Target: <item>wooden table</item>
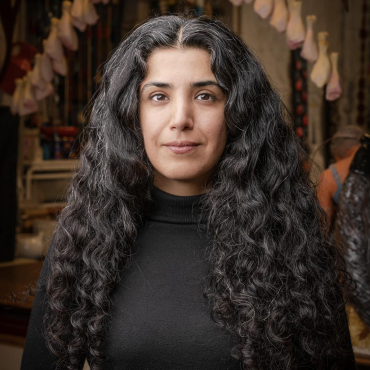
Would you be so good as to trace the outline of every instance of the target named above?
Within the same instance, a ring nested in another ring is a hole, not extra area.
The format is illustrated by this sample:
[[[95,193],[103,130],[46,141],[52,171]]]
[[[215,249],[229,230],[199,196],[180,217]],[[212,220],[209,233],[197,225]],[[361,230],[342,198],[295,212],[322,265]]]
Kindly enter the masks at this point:
[[[26,334],[34,297],[30,297],[24,302],[14,302],[11,297],[12,293],[16,295],[18,300],[22,300],[28,284],[37,281],[42,267],[42,261],[36,261],[26,264],[5,266],[0,268],[0,341],[19,345],[23,345]]]

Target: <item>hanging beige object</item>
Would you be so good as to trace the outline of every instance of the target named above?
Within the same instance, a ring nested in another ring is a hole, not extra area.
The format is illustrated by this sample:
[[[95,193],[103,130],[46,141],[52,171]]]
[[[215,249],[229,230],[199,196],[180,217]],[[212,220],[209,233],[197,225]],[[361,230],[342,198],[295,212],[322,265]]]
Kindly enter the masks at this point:
[[[273,13],[270,21],[270,25],[275,28],[278,32],[284,32],[286,29],[289,15],[287,6],[285,0],[275,0]]]
[[[15,80],[15,85],[16,85],[14,93],[12,97],[10,108],[12,114],[15,115],[18,113],[19,106],[19,102],[21,97],[22,92],[22,88],[23,80],[19,78]]]
[[[254,10],[262,19],[266,19],[271,13],[273,9],[273,0],[255,0],[254,6]]]
[[[289,1],[289,19],[286,32],[287,40],[288,45],[291,50],[295,50],[302,45],[305,38],[305,28],[301,16],[302,1]]]
[[[64,57],[60,60],[52,60],[52,62],[53,70],[60,75],[65,76],[67,75],[68,69],[67,62],[65,56],[62,56]]]
[[[40,67],[41,61],[42,56],[39,53],[35,55],[35,63],[30,80],[33,87],[37,87],[40,89],[44,89],[46,85],[46,81],[42,79]]]
[[[88,25],[95,25],[99,19],[99,17],[96,11],[95,6],[96,5],[92,4],[89,0],[84,0],[83,3],[83,21]]]
[[[84,0],[74,0],[72,6],[70,10],[70,12],[72,19],[72,24],[83,33],[86,29],[87,25],[85,21],[83,16],[84,10]]]
[[[320,88],[321,88],[328,82],[330,75],[331,70],[330,61],[327,53],[328,49],[328,42],[327,40],[328,36],[328,32],[319,32],[318,35],[319,51],[319,55],[317,60],[313,67],[310,77],[313,82]]]
[[[30,70],[25,77],[23,79],[23,93],[21,93],[21,96],[19,102],[19,113],[22,117],[24,115],[33,113],[37,111],[37,102],[33,92],[31,84],[30,79],[32,73]]]
[[[305,38],[302,50],[300,54],[302,58],[303,58],[312,63],[313,63],[317,60],[318,56],[318,49],[313,30],[313,26],[317,19],[315,15],[310,15],[306,17],[307,29]]]
[[[51,59],[59,60],[63,58],[64,53],[63,52],[63,48],[61,42],[58,37],[58,31],[59,19],[58,19],[54,17],[51,20],[51,28],[50,33],[45,44],[45,50]]]
[[[24,102],[25,89],[27,81],[27,76],[22,77],[22,81],[19,94],[18,107],[18,113],[20,116],[24,116],[31,113],[33,113],[35,112],[29,109],[23,104]]]
[[[34,95],[37,101],[43,100],[54,92],[54,88],[50,82],[46,82],[42,77],[41,72],[41,65],[42,55],[40,54],[36,54],[35,59],[35,64],[30,80],[31,84],[33,88]]]
[[[72,4],[70,1],[63,1],[62,4],[63,14],[59,23],[58,28],[58,36],[63,45],[67,48],[74,51],[78,50],[78,37],[72,23],[72,17],[70,13],[71,8]]]
[[[292,12],[293,7],[294,3],[298,0],[286,0],[287,4],[287,6],[289,14],[293,13]]]
[[[330,53],[331,67],[331,73],[329,81],[326,88],[326,99],[329,101],[333,101],[339,98],[342,94],[342,90],[340,84],[340,79],[338,71],[338,59],[339,53],[335,52]]]
[[[24,96],[23,105],[29,109],[32,110],[36,111],[37,109],[37,104],[32,87],[31,83],[32,71],[28,71],[26,81],[24,89]]]
[[[42,55],[41,54],[40,65],[40,74],[43,79],[47,82],[51,82],[53,80],[54,76],[51,60],[47,53],[46,52],[46,46],[47,40],[43,40],[43,47],[44,51]]]
[[[52,84],[50,83],[46,83],[44,88],[42,89],[40,89],[36,87],[34,89],[34,94],[37,101],[40,101],[53,94],[54,93],[54,89]]]
[[[45,49],[46,53],[50,56],[51,60],[52,67],[55,72],[63,76],[67,76],[67,66],[66,59],[63,52],[63,47],[58,37],[58,28],[60,20],[56,18],[52,18],[51,31],[49,36],[45,44]]]

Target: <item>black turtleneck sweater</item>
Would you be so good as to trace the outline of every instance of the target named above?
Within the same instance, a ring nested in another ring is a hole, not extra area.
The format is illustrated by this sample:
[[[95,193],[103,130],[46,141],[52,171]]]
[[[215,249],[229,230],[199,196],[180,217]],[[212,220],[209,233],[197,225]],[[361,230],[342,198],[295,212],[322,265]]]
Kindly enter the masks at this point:
[[[174,196],[155,188],[153,194],[155,204],[150,211],[147,219],[137,238],[130,267],[123,273],[122,279],[111,295],[113,303],[103,351],[107,358],[104,369],[112,370],[242,370],[242,363],[231,356],[231,350],[238,342],[236,338],[213,322],[210,316],[211,308],[208,300],[203,297],[204,287],[207,283],[207,277],[209,266],[205,254],[205,232],[197,222],[198,203],[202,195],[187,197]],[[56,359],[48,353],[41,331],[45,294],[43,289],[38,289],[31,316],[22,363],[21,370],[48,370],[55,369],[53,364]],[[41,277],[44,278],[47,270],[44,265]]]
[[[171,195],[155,188],[153,194],[155,204],[145,225],[138,237],[131,265],[114,292],[112,317],[104,351],[108,358],[107,369],[148,370],[241,370],[241,364],[231,357],[231,348],[238,343],[230,334],[216,325],[210,317],[211,310],[207,300],[202,297],[208,271],[208,264],[205,258],[205,233],[201,231],[197,224],[197,204],[201,196],[182,197]]]

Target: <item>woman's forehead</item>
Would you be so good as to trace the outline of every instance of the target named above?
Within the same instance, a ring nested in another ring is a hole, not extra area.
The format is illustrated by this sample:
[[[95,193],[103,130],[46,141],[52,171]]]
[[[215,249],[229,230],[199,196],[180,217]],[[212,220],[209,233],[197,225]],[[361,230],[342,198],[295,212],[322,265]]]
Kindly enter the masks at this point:
[[[202,80],[216,80],[211,69],[211,65],[209,53],[203,50],[194,48],[178,49],[179,48],[157,49],[148,57],[148,65],[147,74],[143,84],[149,81],[155,81],[174,84],[179,83],[190,84]]]

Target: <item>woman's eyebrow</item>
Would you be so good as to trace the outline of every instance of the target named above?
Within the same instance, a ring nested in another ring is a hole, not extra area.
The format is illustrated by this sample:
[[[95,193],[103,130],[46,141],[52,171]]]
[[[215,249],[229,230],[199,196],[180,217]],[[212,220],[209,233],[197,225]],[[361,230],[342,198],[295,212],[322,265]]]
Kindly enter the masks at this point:
[[[142,95],[144,91],[147,87],[154,86],[160,88],[169,88],[173,87],[173,84],[160,82],[149,82],[145,84],[144,84],[140,92],[140,95]]]
[[[190,86],[193,87],[197,87],[214,86],[218,87],[221,91],[222,90],[221,86],[215,81],[211,80],[205,80],[207,81],[202,81],[194,82],[190,83]],[[158,82],[149,82],[145,84],[144,84],[141,90],[141,95],[145,89],[146,88],[152,86],[154,86],[160,88],[172,88],[173,86],[174,85],[170,83]]]
[[[191,86],[194,87],[203,87],[212,85],[217,87],[221,89],[222,90],[221,86],[215,81],[211,80],[205,80],[207,81],[202,81],[191,83]]]

